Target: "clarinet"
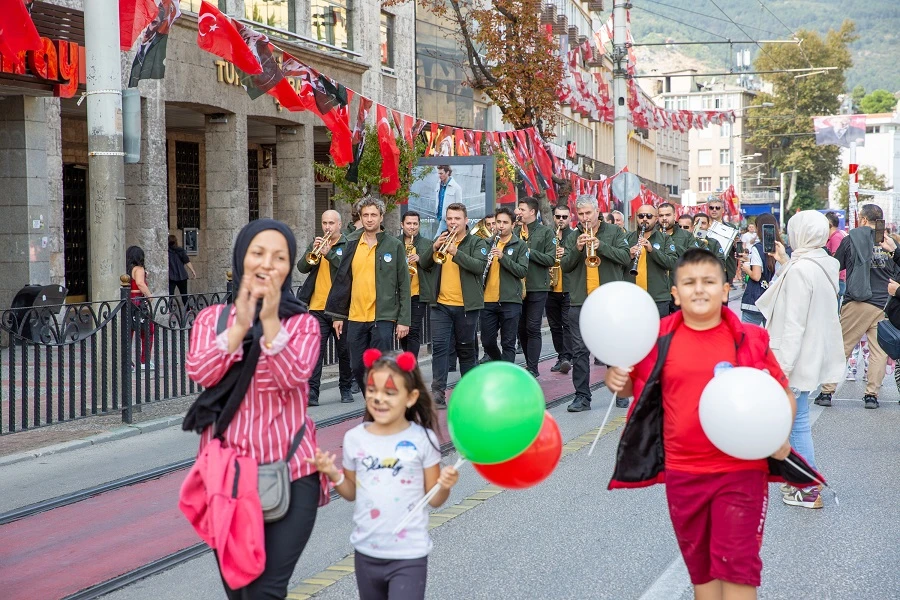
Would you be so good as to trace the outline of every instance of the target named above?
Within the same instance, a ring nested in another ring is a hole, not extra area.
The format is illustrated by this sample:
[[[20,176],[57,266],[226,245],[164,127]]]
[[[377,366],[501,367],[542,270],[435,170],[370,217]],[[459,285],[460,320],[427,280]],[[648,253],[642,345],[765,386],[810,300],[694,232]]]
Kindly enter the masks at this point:
[[[496,248],[500,238],[500,235],[495,235],[492,245],[488,254],[488,258],[486,266],[483,273],[482,282],[482,288],[486,287],[487,280],[492,263],[493,259],[491,252]]]
[[[640,259],[643,249],[643,247],[639,245],[636,255],[635,255],[633,263],[630,270],[630,274],[633,276],[638,276],[638,267]],[[646,230],[644,225],[642,223],[638,240],[638,243],[640,243]]]

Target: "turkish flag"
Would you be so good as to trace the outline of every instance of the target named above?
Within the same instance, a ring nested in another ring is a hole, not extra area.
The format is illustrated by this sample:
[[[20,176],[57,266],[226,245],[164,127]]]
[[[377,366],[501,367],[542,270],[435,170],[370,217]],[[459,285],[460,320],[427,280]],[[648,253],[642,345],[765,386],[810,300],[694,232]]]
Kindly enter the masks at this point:
[[[396,194],[400,187],[399,172],[399,161],[400,155],[395,136],[390,124],[386,107],[378,103],[376,110],[378,140],[382,157],[382,182],[380,190],[382,194],[389,195]]]
[[[144,29],[158,17],[159,9],[155,0],[119,0],[120,50],[125,51],[130,50],[135,41]]]
[[[42,49],[43,45],[28,10],[22,0],[0,0],[0,46],[0,54],[8,58],[15,57],[18,53],[30,50],[38,51]]]
[[[201,4],[198,21],[198,32],[197,43],[200,48],[233,63],[240,70],[250,75],[257,75],[263,72],[260,59],[254,52],[256,41],[262,35],[222,13],[214,6],[203,0]]]

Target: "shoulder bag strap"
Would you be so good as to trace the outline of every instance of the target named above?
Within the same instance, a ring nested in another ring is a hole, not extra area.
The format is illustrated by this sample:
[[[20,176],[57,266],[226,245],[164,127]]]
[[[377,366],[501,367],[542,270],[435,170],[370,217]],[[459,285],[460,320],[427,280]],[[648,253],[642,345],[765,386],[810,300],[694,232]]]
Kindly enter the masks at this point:
[[[297,450],[304,436],[307,423],[305,420],[299,431],[295,435],[291,446],[289,452],[285,458],[285,462],[289,462],[293,457]]]
[[[218,335],[222,333],[227,327],[228,319],[230,315],[230,311],[231,305],[226,303],[223,308],[218,317],[217,321],[216,334]]]

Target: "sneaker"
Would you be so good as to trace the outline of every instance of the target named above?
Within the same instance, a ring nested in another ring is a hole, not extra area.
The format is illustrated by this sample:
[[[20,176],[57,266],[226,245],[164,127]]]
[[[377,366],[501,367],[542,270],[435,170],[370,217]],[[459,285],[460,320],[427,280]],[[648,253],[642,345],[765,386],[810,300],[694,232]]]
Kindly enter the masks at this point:
[[[354,378],[351,382],[351,385],[350,390],[351,394],[357,394],[361,393],[361,391],[357,382]]]
[[[311,396],[310,395],[308,402],[308,406],[319,406],[319,402],[317,397]]]
[[[562,360],[558,360],[551,368],[550,371],[553,372],[560,372],[561,368]]]
[[[567,407],[567,412],[580,412],[587,411],[591,410],[590,400],[585,401],[585,399],[579,396],[576,396],[572,403]]]
[[[350,390],[346,390],[341,392],[341,403],[353,403],[355,400]]]
[[[626,408],[629,406],[630,402],[629,398],[622,398],[616,397],[616,407],[619,408]]]
[[[823,508],[823,502],[820,491],[815,487],[805,489],[795,488],[792,494],[788,495],[784,495],[782,499],[784,503],[791,506],[795,506],[812,509],[818,509]]]
[[[564,375],[568,374],[571,368],[571,363],[567,360],[563,360],[560,365],[559,372]]]
[[[863,399],[864,405],[866,409],[875,409],[879,408],[879,404],[878,400],[876,396],[870,394],[866,394]]]
[[[788,496],[793,494],[796,488],[787,483],[783,483],[779,488],[783,496]]]
[[[538,379],[540,376],[538,371],[526,368],[527,372],[532,375],[535,379]]]
[[[832,407],[832,394],[828,394],[821,392],[814,400],[814,404],[819,406],[828,407]]]

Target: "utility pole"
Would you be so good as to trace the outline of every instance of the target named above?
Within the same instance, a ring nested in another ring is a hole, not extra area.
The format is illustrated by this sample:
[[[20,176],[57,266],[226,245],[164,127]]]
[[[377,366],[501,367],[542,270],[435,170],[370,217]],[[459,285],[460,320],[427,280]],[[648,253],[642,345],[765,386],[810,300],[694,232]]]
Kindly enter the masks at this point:
[[[119,45],[119,13],[117,0],[84,0],[85,43],[86,51],[89,198],[88,209],[89,249],[89,294],[92,301],[118,300],[120,284],[119,277],[124,269],[124,157],[122,136],[121,71]]]
[[[626,45],[628,24],[627,17],[627,11],[632,5],[626,0],[614,0],[613,11],[614,30],[613,34],[613,59],[614,63],[613,80],[614,112],[614,171],[618,174],[627,164],[628,140],[629,127],[628,122],[627,83],[627,49]],[[626,226],[629,222],[630,202],[623,202],[623,209]]]

